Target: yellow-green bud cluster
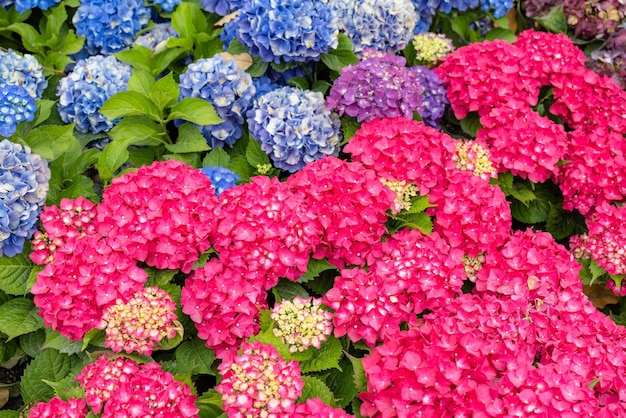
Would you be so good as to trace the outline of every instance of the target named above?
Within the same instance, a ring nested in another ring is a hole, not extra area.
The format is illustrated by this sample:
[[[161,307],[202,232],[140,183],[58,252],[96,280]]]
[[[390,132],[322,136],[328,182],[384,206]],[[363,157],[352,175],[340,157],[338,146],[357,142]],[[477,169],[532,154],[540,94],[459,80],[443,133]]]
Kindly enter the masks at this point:
[[[270,316],[276,322],[276,326],[273,331],[275,335],[279,338],[286,344],[290,346],[290,353],[305,351],[308,347],[313,346],[319,349],[322,343],[332,331],[332,314],[322,309],[321,304],[321,299],[310,297],[306,299],[296,296],[293,301],[285,300],[281,304],[276,304]]]
[[[256,168],[259,175],[268,175],[272,168],[272,165],[270,164],[258,164]]]
[[[413,39],[413,45],[416,52],[416,61],[426,64],[434,64],[443,59],[453,51],[454,47],[451,40],[441,34],[429,33],[422,33],[417,35]]]
[[[476,282],[477,275],[485,261],[485,257],[484,253],[480,253],[477,257],[472,257],[468,255],[464,255],[462,262],[464,266],[464,270],[467,277],[471,282]]]
[[[393,181],[385,179],[381,179],[381,182],[391,190],[396,193],[396,197],[394,200],[395,207],[393,212],[399,212],[402,210],[411,210],[412,198],[418,196],[419,192],[417,186],[413,183],[408,183],[408,185],[406,181]]]
[[[464,171],[471,171],[476,176],[487,179],[490,177],[495,177],[496,171],[490,158],[491,156],[489,150],[480,144],[473,141],[458,141],[456,144],[457,154],[454,158],[457,169]]]

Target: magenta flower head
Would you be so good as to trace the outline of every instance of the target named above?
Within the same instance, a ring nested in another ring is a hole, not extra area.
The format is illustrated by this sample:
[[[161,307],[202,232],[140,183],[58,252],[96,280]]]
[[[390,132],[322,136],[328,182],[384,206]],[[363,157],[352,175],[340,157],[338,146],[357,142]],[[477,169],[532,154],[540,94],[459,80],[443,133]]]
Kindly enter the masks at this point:
[[[222,394],[223,410],[231,417],[264,417],[291,418],[295,408],[295,401],[301,396],[304,385],[299,364],[295,361],[285,361],[272,345],[264,344],[257,340],[252,343],[244,342],[241,347],[241,354],[233,357],[231,361],[221,363],[218,369],[223,378],[216,388],[217,392]]]
[[[76,398],[71,398],[67,401],[63,401],[59,397],[55,396],[47,402],[40,402],[30,409],[28,416],[30,418],[85,418],[89,412],[85,400]]]

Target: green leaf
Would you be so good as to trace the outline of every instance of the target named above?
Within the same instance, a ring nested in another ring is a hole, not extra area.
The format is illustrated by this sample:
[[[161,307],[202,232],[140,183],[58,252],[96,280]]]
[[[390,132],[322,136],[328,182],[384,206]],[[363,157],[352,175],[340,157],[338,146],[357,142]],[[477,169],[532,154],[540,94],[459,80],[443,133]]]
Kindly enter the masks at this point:
[[[266,73],[268,68],[269,64],[261,59],[261,58],[257,56],[253,56],[253,64],[248,68],[246,70],[251,77],[259,77]]]
[[[167,67],[179,58],[185,55],[185,51],[181,48],[173,47],[164,50],[158,53],[151,57],[150,61],[151,65],[151,71],[154,76],[157,76],[167,69]],[[170,40],[176,39],[173,36]]]
[[[307,266],[307,271],[299,277],[297,281],[300,283],[304,283],[314,279],[320,275],[323,271],[332,270],[336,270],[336,267],[331,264],[325,259],[318,260],[318,259],[311,258]]]
[[[209,58],[223,51],[223,41],[219,38],[218,31],[215,31],[210,35],[204,32],[197,33],[195,37],[194,55],[197,59],[204,58]]]
[[[512,43],[518,38],[511,30],[504,28],[500,27],[496,27],[487,32],[484,39],[492,41],[498,39],[504,40],[510,42],[508,43]]]
[[[435,205],[431,204],[428,199],[428,196],[416,196],[411,199],[411,206],[409,212],[410,213],[418,213],[422,212],[431,207],[435,207]]]
[[[61,353],[69,354],[73,354],[81,352],[82,350],[83,341],[71,341],[67,338],[58,332],[48,328],[46,328],[46,338],[44,343],[43,348],[51,348],[57,350]]]
[[[156,81],[149,71],[144,70],[140,69],[134,69],[128,82],[128,91],[138,93],[143,96],[147,97],[151,97],[151,93],[155,86]]]
[[[594,284],[595,281],[599,278],[603,276],[608,274],[605,269],[598,265],[596,261],[595,260],[591,260],[589,266],[589,271],[591,274],[591,280],[589,284],[590,285]]]
[[[46,339],[46,334],[45,329],[38,329],[36,331],[21,335],[19,338],[19,344],[22,350],[29,356],[33,358],[37,357],[43,349],[44,344]]]
[[[177,101],[179,97],[179,87],[173,77],[173,73],[171,72],[161,78],[155,83],[151,92],[149,92],[149,97],[157,104],[158,108],[162,111],[173,106]]]
[[[306,282],[305,285],[307,288],[319,295],[323,295],[334,286],[334,279],[335,275],[327,274],[332,272],[328,271],[326,272],[322,272],[318,277],[313,280]]]
[[[555,202],[562,201],[561,191],[551,182],[532,184],[527,181],[516,181],[515,186],[513,190],[530,190],[531,187],[535,189],[531,191],[533,198],[527,202],[521,202],[514,200],[511,204],[511,210],[512,216],[517,220],[529,224],[534,224],[546,221],[551,211],[551,202]],[[515,198],[515,193],[512,193]]]
[[[350,361],[353,367],[354,372],[353,375],[353,380],[356,388],[358,392],[367,392],[367,380],[362,363],[362,358],[358,358],[353,356],[346,352],[343,352]]]
[[[293,300],[297,296],[304,298],[308,298],[309,296],[308,292],[299,284],[283,278],[272,288],[272,292],[276,295],[277,299],[282,300],[282,299]]]
[[[333,405],[334,402],[332,393],[328,387],[323,381],[316,377],[312,376],[305,375],[301,377],[304,382],[304,386],[302,390],[302,394],[296,402],[304,402],[308,399],[319,398],[326,404]]]
[[[347,359],[343,358],[340,363],[340,372],[334,372],[330,374],[326,380],[326,383],[333,393],[337,407],[344,408],[348,406],[358,394],[353,378],[354,370],[351,362]]]
[[[231,54],[232,55],[238,55],[244,53],[249,53],[249,48],[241,43],[237,37],[236,37],[230,42],[229,47],[227,52]]]
[[[43,99],[37,101],[37,110],[36,117],[33,123],[35,127],[46,121],[50,117],[53,106],[57,103],[56,101]]]
[[[543,16],[537,16],[533,18],[545,28],[551,32],[556,33],[567,33],[567,21],[566,16],[564,12],[564,8],[563,4],[561,4],[552,8],[549,13]]]
[[[100,109],[100,113],[112,120],[122,117],[133,116],[147,116],[151,119],[157,122],[162,121],[162,113],[154,102],[149,98],[140,93],[133,91],[123,91],[115,94],[106,101]]]
[[[193,44],[196,33],[207,32],[208,28],[208,23],[198,4],[187,2],[182,2],[174,11],[171,18],[172,27],[178,32],[180,38],[190,43],[188,49],[190,49]]]
[[[118,142],[120,147],[123,145],[127,148],[132,145],[137,146],[154,146],[162,144],[166,135],[161,125],[144,116],[132,116],[123,119],[114,126],[109,133],[114,142]]]
[[[37,330],[43,326],[43,319],[37,313],[39,309],[34,304],[32,300],[22,297],[17,297],[0,305],[0,331],[7,335],[9,340],[14,338]]]
[[[167,120],[169,121],[177,119],[182,119],[198,125],[212,125],[224,122],[217,114],[213,106],[208,102],[200,98],[184,98],[173,107]]]
[[[98,195],[94,192],[94,183],[92,179],[83,175],[79,175],[67,180],[68,186],[62,190],[58,197],[59,197],[59,202],[61,198],[75,199],[79,197],[84,197],[93,201],[98,199]]]
[[[219,166],[223,167],[228,168],[230,164],[230,157],[223,148],[214,148],[206,155],[202,163],[203,167],[212,166]]]
[[[402,213],[397,216],[391,216],[392,219],[401,221],[403,225],[402,226],[413,230],[416,229],[426,235],[431,235],[433,228],[433,223],[432,219],[428,214],[424,212],[414,213]]]
[[[528,186],[518,181],[514,183],[514,187],[510,191],[510,195],[524,205],[527,205],[531,202],[536,199],[535,193]]]
[[[270,164],[270,160],[268,155],[262,150],[261,145],[258,141],[254,140],[250,140],[247,147],[246,152],[246,158],[250,166],[257,168],[260,165]]]
[[[196,406],[200,409],[199,414],[199,418],[216,418],[220,417],[225,414],[222,409],[222,395],[214,389],[210,389],[196,399]]]
[[[87,348],[89,344],[99,347],[104,347],[105,337],[106,339],[106,334],[104,330],[93,328],[84,335],[83,339],[83,343],[81,349],[82,352]]]
[[[20,411],[14,410],[1,410],[0,413],[0,418],[18,418],[22,415],[20,415]]]
[[[618,292],[622,291],[621,290],[621,287],[623,279],[624,279],[625,275],[621,274],[615,275],[610,274],[609,276],[611,280],[615,283]]]
[[[478,130],[482,128],[482,126],[480,122],[480,118],[477,112],[470,112],[466,117],[460,120],[460,124],[461,128],[465,134],[475,139]]]
[[[28,133],[24,140],[28,145],[33,153],[38,154],[49,162],[54,161],[71,147],[75,140],[73,133],[75,124],[69,124],[60,126],[50,125],[39,126]]]
[[[54,396],[54,391],[44,380],[51,382],[59,382],[71,372],[73,365],[77,362],[76,358],[52,349],[47,349],[42,352],[26,367],[21,383],[21,392],[24,402],[28,403],[40,400],[47,400]]]
[[[336,49],[331,50],[327,53],[321,54],[321,61],[330,69],[339,72],[346,66],[354,64],[358,61],[358,57],[354,54],[351,40],[344,34],[340,32],[339,37],[338,45]]]
[[[102,180],[107,181],[113,178],[117,170],[128,160],[129,156],[126,141],[115,141],[115,140],[106,145],[99,157],[96,167]]]
[[[324,80],[316,80],[311,87],[311,90],[315,92],[319,92],[325,95],[332,86],[328,81]]]
[[[171,159],[180,161],[190,166],[198,168],[200,167],[201,163],[200,155],[196,153],[187,153],[183,154],[164,154],[163,157],[166,160]]]
[[[177,369],[178,373],[185,373],[191,371],[195,374],[204,374],[215,375],[215,374],[211,367],[215,359],[215,355],[213,351],[205,346],[204,342],[198,338],[194,338],[193,340],[183,342],[175,351],[175,357],[177,365]]]
[[[248,162],[245,156],[240,155],[233,158],[230,163],[228,168],[239,176],[242,182],[248,182],[250,177],[254,174],[255,170]]]
[[[562,210],[562,203],[554,204],[550,201],[550,210],[546,222],[546,231],[551,233],[555,240],[559,240],[564,239],[572,235],[577,235],[583,233],[586,227],[584,217],[578,212],[573,212]]]
[[[0,27],[0,32],[5,31],[10,31],[19,34],[21,38],[24,48],[31,52],[38,53],[43,53],[41,46],[37,44],[37,39],[39,36],[39,32],[32,27],[32,26],[25,23],[14,23],[4,27],[5,28]]]
[[[593,389],[596,384],[602,380],[602,377],[597,377],[590,382],[588,386],[591,389]]]
[[[32,247],[31,242],[26,242],[24,246],[24,251],[14,257],[0,256],[0,290],[10,295],[25,295],[30,289],[28,281],[31,270],[35,265],[30,259],[27,254],[31,253]]]
[[[145,286],[147,287],[156,286],[160,287],[171,283],[171,281],[178,271],[176,270],[158,269],[150,267],[145,269],[148,275],[148,279]]]
[[[16,354],[18,346],[16,340],[9,341],[3,338],[4,339],[0,339],[0,364],[10,361],[12,357]],[[0,387],[4,382],[0,382]]]
[[[470,15],[466,14],[461,14],[456,17],[452,18],[451,23],[451,27],[452,31],[459,35],[464,42],[468,44],[471,39],[472,35],[472,31],[470,27],[474,19]]]
[[[188,123],[185,123],[179,127],[178,137],[175,144],[164,144],[168,151],[176,153],[185,153],[200,152],[209,150],[210,148],[201,132],[193,125]]]
[[[341,342],[338,339],[331,335],[321,346],[319,350],[315,350],[312,357],[310,359],[300,362],[302,373],[316,372],[331,369],[336,369],[340,370],[339,361],[343,354]]]
[[[341,117],[341,127],[343,135],[343,140],[342,144],[347,144],[354,135],[361,125],[356,118],[345,115]]]
[[[292,77],[287,81],[287,85],[299,88],[303,90],[308,90],[310,85],[308,81],[305,77]]]

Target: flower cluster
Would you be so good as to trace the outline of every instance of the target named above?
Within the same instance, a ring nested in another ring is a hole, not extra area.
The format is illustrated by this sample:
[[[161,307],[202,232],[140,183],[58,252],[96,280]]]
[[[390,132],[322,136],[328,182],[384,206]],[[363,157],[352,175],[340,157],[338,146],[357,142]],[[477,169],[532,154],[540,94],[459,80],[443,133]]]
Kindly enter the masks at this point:
[[[318,349],[321,347],[321,343],[325,341],[332,331],[332,327],[331,320],[333,315],[329,312],[322,309],[321,300],[310,297],[306,299],[296,296],[293,301],[285,300],[275,305],[270,315],[271,319],[276,322],[276,326],[273,330],[274,334],[289,346],[290,353],[304,351],[312,346]]]
[[[344,67],[331,88],[327,100],[327,108],[338,111],[340,115],[346,114],[356,118],[359,122],[372,120],[378,118],[388,118],[403,116],[409,119],[413,117],[413,112],[419,110],[422,106],[424,87],[420,82],[423,77],[419,77],[417,71],[405,67],[406,62],[404,58],[385,53],[376,53],[370,50],[365,50],[363,59],[355,65]]]
[[[276,63],[285,62],[303,62],[311,60],[318,61],[321,55],[338,46],[338,37],[337,18],[327,2],[311,0],[251,0],[243,3],[236,21],[237,29],[237,35],[241,43],[249,47],[251,54],[260,56],[263,61]]]
[[[4,6],[6,7],[15,4],[16,9],[19,13],[23,13],[31,9],[35,8],[39,8],[42,10],[47,10],[51,7],[60,2],[62,0],[5,0],[0,2],[0,6]]]
[[[85,133],[89,132],[96,133],[108,131],[114,124],[98,111],[110,97],[121,91],[126,91],[132,68],[128,65],[119,61],[115,57],[97,55],[78,61],[72,72],[60,81],[57,93],[59,97],[58,108],[62,120],[67,123],[76,123],[76,130]]]
[[[0,49],[0,88],[9,85],[20,86],[26,90],[33,99],[40,99],[48,83],[43,73],[43,68],[33,55],[27,54],[21,55],[11,50],[5,51]]]
[[[292,172],[302,169],[307,164],[318,160],[327,155],[338,155],[339,151],[340,135],[340,120],[327,109],[322,93],[302,90],[298,88],[286,86],[269,92],[256,99],[254,105],[247,114],[251,137],[261,143],[261,147],[270,157],[276,167]]]
[[[320,227],[315,221],[315,215],[310,212],[302,194],[292,193],[284,182],[280,182],[276,177],[257,176],[252,178],[251,182],[225,191],[220,197],[220,211],[217,217],[217,230],[214,245],[222,260],[229,265],[244,269],[251,275],[258,276],[259,283],[265,291],[276,285],[281,276],[295,281],[306,271],[309,259],[319,241]]]
[[[387,219],[386,211],[394,207],[395,193],[383,185],[376,174],[357,163],[349,163],[334,157],[327,157],[309,164],[301,171],[289,177],[286,183],[293,192],[304,194],[307,203],[303,213],[315,215],[315,222],[321,226],[321,240],[313,256],[320,259],[326,257],[331,264],[342,267],[346,265],[363,265],[366,257],[374,243],[378,242],[386,231],[385,223]]]
[[[243,0],[201,0],[201,4],[203,9],[211,13],[215,13],[221,16],[225,16],[237,10],[242,6]]]
[[[150,18],[150,11],[141,0],[82,0],[72,20],[78,35],[85,36],[86,49],[90,55],[100,54],[111,54],[126,49],[132,45],[138,32],[147,25]]]
[[[503,17],[512,9],[513,5],[513,0],[480,0],[480,7],[483,11],[492,13],[494,18],[498,19]]]
[[[278,418],[290,418],[295,408],[295,401],[301,396],[304,382],[301,378],[300,367],[296,361],[286,361],[281,357],[273,346],[264,344],[259,341],[251,343],[243,343],[241,347],[241,354],[236,356],[230,361],[221,363],[218,369],[223,378],[216,388],[217,392],[222,394],[223,408],[228,415],[234,417],[253,417],[272,416]]]
[[[208,177],[211,181],[213,187],[214,187],[216,195],[219,197],[224,191],[236,185],[236,182],[240,180],[240,177],[235,173],[228,169],[224,167],[218,166],[206,166],[201,169],[202,173]]]
[[[199,170],[175,160],[163,162],[157,162],[113,179],[112,184],[104,191],[102,203],[97,207],[96,226],[97,231],[107,238],[113,248],[122,250],[132,258],[158,268],[179,269],[188,273],[200,254],[210,247],[215,225],[213,210],[218,203],[215,194],[205,192],[213,187],[209,178]]]
[[[456,142],[457,153],[453,158],[456,163],[456,169],[463,171],[471,171],[473,175],[480,177],[485,180],[496,177],[496,170],[492,161],[491,154],[487,145],[484,141],[480,140],[465,141],[461,140]]]
[[[259,309],[267,309],[266,292],[252,280],[244,276],[244,272],[223,263],[216,259],[212,259],[202,268],[196,269],[186,281],[182,290],[181,303],[183,312],[190,317],[198,331],[198,337],[204,340],[207,347],[215,350],[217,357],[226,358],[236,353],[242,340],[260,331],[259,319],[260,315]]]
[[[136,352],[140,354],[150,355],[155,344],[165,338],[171,339],[177,334],[173,322],[177,318],[175,313],[176,305],[169,294],[163,290],[156,287],[150,287],[143,289],[132,296],[127,302],[117,298],[115,305],[109,306],[104,312],[98,328],[104,329],[106,333],[105,346],[110,348],[115,352],[124,351],[128,353]]]
[[[155,0],[154,3],[155,4],[160,6],[162,10],[169,12],[173,11],[175,7],[179,4],[180,4],[181,0]]]
[[[122,416],[129,416],[192,417],[197,418],[199,410],[195,405],[196,396],[191,393],[191,389],[185,384],[174,380],[174,376],[162,370],[159,364],[154,362],[139,365],[130,359],[109,357],[105,355],[97,357],[96,361],[85,367],[76,378],[85,391],[88,404],[98,413],[103,406],[102,418],[110,418]]]
[[[445,35],[430,32],[426,33],[420,33],[414,36],[412,42],[414,48],[416,52],[415,60],[425,65],[431,64],[435,64],[440,60],[444,59],[448,55],[455,49],[451,39],[447,38]]]
[[[71,398],[65,401],[56,396],[55,396],[47,402],[40,402],[30,409],[28,416],[30,418],[83,418],[87,416],[88,412],[85,400],[76,398]]]
[[[396,193],[396,197],[394,200],[394,206],[392,209],[392,213],[397,213],[403,210],[410,211],[412,204],[412,199],[420,194],[417,186],[413,183],[407,183],[407,181],[392,181],[381,178],[380,181],[392,191]]]
[[[290,418],[307,418],[311,417],[322,418],[354,418],[354,416],[346,413],[344,410],[327,405],[319,398],[308,398],[305,403],[297,404],[294,411],[290,416]]]
[[[221,55],[216,55],[210,58],[201,59],[189,65],[185,73],[180,75],[180,99],[192,97],[204,99],[213,105],[223,122],[214,125],[198,126],[212,148],[221,147],[225,144],[232,147],[237,139],[243,135],[241,126],[244,122],[243,114],[251,107],[256,90],[248,73],[238,68],[234,60],[226,61]]]
[[[92,202],[82,197],[72,199],[63,198],[60,202],[59,206],[46,206],[40,215],[41,226],[44,232],[36,231],[32,240],[33,250],[29,255],[30,258],[34,263],[42,265],[52,263],[56,250],[64,246],[66,242],[87,235],[91,235],[95,234],[95,227],[93,223],[96,213],[96,205]]]
[[[55,251],[54,260],[39,273],[31,291],[35,295],[34,302],[39,309],[38,314],[43,317],[45,325],[53,328],[71,340],[81,340],[86,333],[98,325],[106,308],[114,304],[117,299],[127,300],[142,289],[148,278],[144,270],[136,266],[135,262],[126,253],[125,249],[115,249],[104,239],[96,234],[76,238],[67,242]]]
[[[153,51],[158,52],[167,42],[171,38],[177,38],[179,35],[177,31],[172,27],[171,23],[157,23],[148,31],[137,37],[134,44],[148,48]]]
[[[33,121],[37,107],[35,101],[24,88],[14,85],[5,85],[0,87],[0,136],[9,137],[15,133],[18,124],[24,121]]]
[[[626,29],[623,29],[612,35],[602,47],[592,52],[587,67],[600,75],[606,76],[612,79],[615,84],[626,91]]]
[[[419,83],[424,89],[422,96],[422,102],[417,111],[426,125],[440,130],[440,121],[443,117],[447,106],[449,105],[449,101],[446,96],[446,90],[443,85],[443,81],[439,78],[435,72],[423,66],[417,66],[410,68],[417,73],[417,79]]]
[[[51,174],[46,161],[36,154],[32,154],[29,148],[6,140],[0,141],[0,256],[12,257],[22,252],[25,241],[31,238],[37,228],[38,216],[46,198]]]
[[[562,3],[564,12],[567,18],[568,25],[574,27],[574,36],[590,39],[596,39],[605,37],[623,25],[624,19],[626,19],[626,6],[622,1],[616,0],[594,0],[590,1],[578,0],[564,0]]]
[[[370,48],[391,53],[404,49],[411,40],[418,18],[413,3],[409,0],[367,0],[359,2],[352,0],[330,0],[329,3],[334,12],[338,17],[340,31],[346,34],[351,40],[355,54],[360,55],[365,49]]]

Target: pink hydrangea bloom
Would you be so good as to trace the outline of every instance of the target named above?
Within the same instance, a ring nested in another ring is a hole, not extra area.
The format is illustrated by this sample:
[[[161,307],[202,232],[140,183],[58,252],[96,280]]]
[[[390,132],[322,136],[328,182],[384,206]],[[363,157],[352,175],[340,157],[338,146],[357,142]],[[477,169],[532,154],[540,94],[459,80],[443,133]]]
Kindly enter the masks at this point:
[[[239,267],[264,277],[263,287],[267,290],[275,285],[281,276],[295,281],[306,271],[310,256],[319,242],[320,228],[318,223],[314,221],[314,214],[307,210],[302,193],[293,193],[275,177],[258,176],[252,178],[250,183],[226,190],[220,196],[221,205],[217,217],[217,229],[214,247],[220,254],[220,258],[230,266]]]
[[[494,165],[492,156],[487,143],[482,139],[477,138],[469,141],[459,140],[455,141],[456,153],[453,157],[457,170],[464,171],[470,171],[474,175],[488,181],[492,178],[497,178],[497,171]]]
[[[233,354],[244,339],[260,331],[259,321],[260,317],[259,309],[267,309],[266,294],[258,280],[250,280],[245,277],[243,272],[236,268],[230,267],[216,259],[212,259],[202,268],[195,269],[183,286],[181,301],[183,313],[189,315],[198,331],[198,337],[204,340],[207,347],[214,349],[218,357],[222,358]]]
[[[332,332],[332,313],[322,308],[321,299],[310,297],[305,299],[297,295],[292,301],[286,300],[275,304],[270,315],[271,319],[277,323],[272,332],[289,346],[289,351],[293,353],[307,350],[311,346],[319,349],[323,343]]]
[[[59,206],[46,206],[40,215],[41,224],[44,232],[36,231],[33,240],[33,250],[29,255],[30,259],[37,264],[48,264],[53,261],[56,250],[60,247],[64,245],[66,241],[95,233],[95,227],[93,222],[96,212],[96,205],[92,202],[82,197],[79,197],[73,200],[65,198],[61,200]]]
[[[403,118],[393,118],[391,119],[377,119],[367,123],[363,123],[345,147],[344,151],[351,154],[352,159],[375,171],[378,176],[387,180],[412,182],[416,184],[421,195],[429,194],[432,189],[440,185],[449,170],[455,167],[454,159],[457,154],[455,142],[452,138],[445,134],[425,125],[421,122]]]
[[[434,224],[434,231],[442,235],[453,248],[457,248],[474,258],[480,253],[503,243],[510,233],[512,220],[509,203],[501,189],[467,171],[456,171],[448,177],[446,189],[432,193],[429,198],[431,202],[438,206],[432,210],[435,215]]]
[[[122,249],[134,259],[162,269],[179,269],[188,274],[200,254],[210,247],[215,224],[213,211],[218,201],[214,193],[206,192],[212,188],[210,179],[200,171],[179,161],[170,160],[163,162],[155,162],[150,166],[146,166],[113,179],[111,186],[104,191],[102,203],[97,208],[96,225],[98,232],[111,240],[113,248]]]
[[[289,177],[286,183],[293,192],[304,194],[307,205],[303,210],[315,215],[317,221],[321,226],[321,240],[313,256],[317,258],[327,258],[331,264],[341,267],[348,265],[363,265],[366,256],[374,243],[378,242],[386,231],[387,211],[394,206],[395,193],[383,185],[374,171],[366,169],[363,165],[355,162],[346,162],[335,157],[326,157],[307,165],[304,169]]]
[[[295,408],[295,401],[301,396],[304,385],[299,364],[295,361],[285,361],[272,345],[264,344],[259,341],[255,341],[251,343],[244,342],[241,347],[241,354],[234,356],[231,360],[222,362],[218,367],[219,373],[224,377],[216,387],[217,392],[222,394],[223,408],[230,418],[262,417],[291,418]]]
[[[136,352],[140,354],[150,355],[155,344],[165,338],[170,339],[175,337],[177,332],[173,323],[177,318],[176,313],[176,304],[168,293],[157,287],[149,287],[137,292],[126,302],[121,299],[117,299],[114,305],[109,306],[104,312],[98,328],[104,329],[106,333],[105,346],[110,348],[115,352],[124,351],[128,353]]]
[[[126,300],[142,288],[147,279],[147,274],[121,249],[113,249],[108,241],[95,234],[71,240],[57,250],[53,261],[44,268],[37,276],[37,280],[30,291],[35,295],[34,302],[39,309],[38,314],[43,317],[45,325],[53,328],[71,340],[81,340],[84,334],[98,325],[106,308],[114,304],[117,299]]]
[[[40,402],[30,409],[28,416],[30,418],[83,418],[87,416],[88,412],[86,403],[84,399],[71,398],[66,402],[55,396],[47,402]]]
[[[347,414],[344,410],[327,405],[319,398],[315,398],[311,399],[307,399],[305,403],[297,404],[294,412],[289,418],[307,418],[311,417],[320,418],[354,418],[354,415]]]
[[[568,138],[562,125],[558,125],[546,117],[541,116],[528,107],[513,109],[505,107],[497,107],[485,112],[480,119],[483,128],[478,130],[477,138],[485,141],[488,145],[499,172],[504,172],[508,171],[523,178],[527,178],[534,182],[544,182],[552,177],[557,169],[557,163],[563,159],[568,143]]]

